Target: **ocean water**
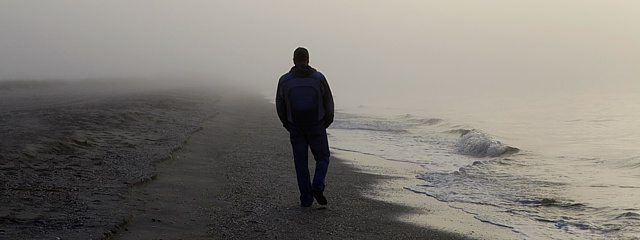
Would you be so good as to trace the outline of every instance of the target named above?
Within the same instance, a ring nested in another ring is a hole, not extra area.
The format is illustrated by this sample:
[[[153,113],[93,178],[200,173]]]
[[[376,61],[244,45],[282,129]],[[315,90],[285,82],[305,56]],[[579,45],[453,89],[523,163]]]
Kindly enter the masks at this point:
[[[640,146],[640,94],[632,91],[609,91],[569,94],[521,97],[491,97],[458,102],[425,103],[423,107],[387,107],[363,106],[350,108],[342,107],[329,131],[331,148],[374,155],[387,160],[413,163],[422,173],[416,176],[416,184],[404,189],[446,202],[452,207],[474,215],[476,219],[513,230],[521,235],[523,239],[640,239]]]

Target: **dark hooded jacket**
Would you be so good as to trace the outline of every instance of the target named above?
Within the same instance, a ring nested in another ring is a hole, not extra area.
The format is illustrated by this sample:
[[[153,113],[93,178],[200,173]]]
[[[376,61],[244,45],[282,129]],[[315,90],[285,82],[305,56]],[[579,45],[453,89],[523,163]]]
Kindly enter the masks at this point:
[[[324,75],[308,65],[298,65],[291,68],[289,72],[285,74],[279,79],[276,96],[276,107],[279,118],[285,128],[314,126],[322,123],[326,129],[333,122],[334,114],[334,102],[330,87]]]

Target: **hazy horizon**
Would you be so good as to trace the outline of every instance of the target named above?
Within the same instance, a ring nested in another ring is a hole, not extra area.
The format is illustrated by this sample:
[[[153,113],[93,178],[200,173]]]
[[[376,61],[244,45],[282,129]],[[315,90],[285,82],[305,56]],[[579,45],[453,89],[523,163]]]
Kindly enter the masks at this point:
[[[265,91],[275,88],[278,77],[290,68],[292,52],[298,46],[306,46],[311,52],[311,65],[325,73],[338,100],[353,103],[408,102],[455,95],[466,96],[527,95],[533,92],[554,92],[594,91],[614,94],[620,91],[637,91],[640,87],[640,15],[640,1],[480,1],[369,1],[365,4],[354,1],[281,1],[275,2],[237,1],[93,1],[66,0],[62,1],[1,1],[0,6],[0,80],[27,79],[143,78],[176,77],[214,79],[248,84]]]

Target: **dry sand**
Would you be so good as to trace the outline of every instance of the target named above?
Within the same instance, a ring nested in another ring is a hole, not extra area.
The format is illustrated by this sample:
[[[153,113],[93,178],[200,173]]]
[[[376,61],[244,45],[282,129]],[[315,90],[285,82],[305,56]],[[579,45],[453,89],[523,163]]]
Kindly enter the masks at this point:
[[[117,239],[340,239],[469,239],[462,235],[435,229],[424,222],[400,221],[413,214],[421,214],[423,218],[431,218],[431,205],[437,205],[438,213],[444,213],[441,209],[447,207],[429,200],[423,195],[418,195],[402,189],[402,185],[395,184],[396,176],[385,176],[378,173],[363,172],[353,167],[352,163],[333,157],[328,176],[326,194],[329,200],[329,206],[324,208],[316,204],[311,208],[303,208],[299,205],[291,152],[287,133],[280,125],[273,106],[260,97],[225,95],[218,106],[219,114],[203,123],[203,130],[193,135],[182,149],[176,152],[172,158],[160,165],[157,179],[143,187],[136,189],[131,201],[137,208],[134,219]],[[458,212],[444,219],[441,214],[435,217],[452,224],[474,223],[472,230],[459,225],[454,230],[469,236],[488,238],[498,236],[501,232],[493,234],[482,227],[491,227]],[[379,186],[387,186],[383,193],[401,198],[410,195],[425,198],[423,204],[412,206],[398,204],[371,196],[372,192],[380,192]]]

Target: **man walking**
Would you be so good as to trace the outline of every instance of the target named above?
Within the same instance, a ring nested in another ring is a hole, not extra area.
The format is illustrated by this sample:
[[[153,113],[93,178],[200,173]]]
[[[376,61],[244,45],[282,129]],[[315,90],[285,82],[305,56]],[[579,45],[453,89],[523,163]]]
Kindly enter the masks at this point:
[[[309,54],[307,49],[300,47],[294,51],[293,61],[294,65],[289,72],[285,74],[279,79],[276,96],[276,107],[279,118],[283,125],[290,133],[290,140],[293,150],[294,160],[300,196],[301,206],[309,208],[315,199],[320,205],[327,205],[327,200],[323,194],[330,156],[326,130],[333,121],[334,113],[334,104],[332,94],[327,81],[323,74],[309,66]],[[316,162],[315,172],[311,181],[308,164],[308,151],[309,147]]]

